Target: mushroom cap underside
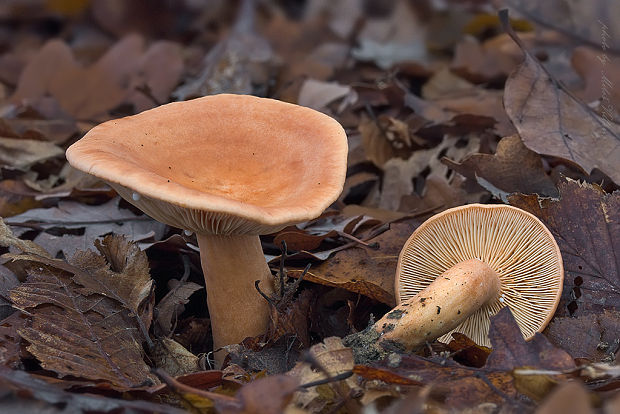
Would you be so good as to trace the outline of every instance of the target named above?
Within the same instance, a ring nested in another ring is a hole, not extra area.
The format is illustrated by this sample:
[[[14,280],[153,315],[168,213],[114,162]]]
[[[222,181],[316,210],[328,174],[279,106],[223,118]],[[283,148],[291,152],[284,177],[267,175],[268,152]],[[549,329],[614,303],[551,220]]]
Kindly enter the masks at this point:
[[[311,109],[275,100],[245,95],[222,94],[168,104],[131,116],[106,122],[95,127],[67,150],[66,156],[72,166],[109,182],[123,197],[154,218],[171,225],[203,233],[233,234],[259,234],[277,230],[291,223],[308,220],[317,216],[336,199],[342,190],[346,172],[347,144],[346,134],[338,122],[326,115]]]
[[[396,279],[396,294],[398,303],[416,295],[446,270],[463,261],[476,258],[485,262],[498,274],[501,282],[501,293],[498,298],[478,310],[454,330],[439,338],[443,342],[450,342],[452,332],[461,332],[480,345],[490,346],[488,335],[490,317],[498,312],[503,306],[509,306],[526,340],[543,330],[553,316],[561,295],[564,274],[561,254],[553,236],[540,220],[531,214],[515,207],[503,205],[487,205],[473,204],[447,210],[432,217],[415,230],[406,243],[399,256]]]

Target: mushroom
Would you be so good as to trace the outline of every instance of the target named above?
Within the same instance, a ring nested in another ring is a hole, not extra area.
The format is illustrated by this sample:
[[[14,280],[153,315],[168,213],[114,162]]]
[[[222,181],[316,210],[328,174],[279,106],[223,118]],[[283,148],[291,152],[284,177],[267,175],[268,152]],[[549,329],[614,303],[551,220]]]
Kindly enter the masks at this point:
[[[563,285],[563,264],[558,246],[548,229],[533,215],[513,206],[472,204],[447,210],[430,218],[414,231],[405,244],[398,259],[395,288],[398,306],[373,325],[379,336],[379,345],[386,349],[395,348],[409,351],[437,338],[444,342],[450,341],[451,332],[461,332],[480,345],[490,346],[488,335],[490,317],[505,306],[509,306],[526,340],[544,329],[552,317],[558,304]]]
[[[263,254],[259,235],[276,232],[288,225],[315,218],[336,199],[342,190],[346,172],[347,144],[346,134],[338,122],[326,115],[311,109],[275,100],[244,95],[221,94],[161,106],[136,115],[106,122],[94,127],[80,140],[68,148],[66,156],[71,166],[105,180],[126,200],[150,216],[166,224],[196,233],[206,285],[208,306],[215,349],[265,332],[269,323],[270,306],[255,289],[255,280],[266,295],[273,292],[272,276]],[[224,354],[219,353],[216,359],[221,362]]]

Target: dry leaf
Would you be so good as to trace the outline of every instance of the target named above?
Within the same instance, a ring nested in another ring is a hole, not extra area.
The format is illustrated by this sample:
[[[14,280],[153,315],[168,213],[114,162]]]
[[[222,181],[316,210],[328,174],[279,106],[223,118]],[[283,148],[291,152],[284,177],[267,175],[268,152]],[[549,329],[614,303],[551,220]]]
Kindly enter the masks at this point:
[[[311,268],[305,276],[305,280],[330,286],[338,287],[367,296],[391,306],[394,306],[394,277],[398,255],[404,243],[411,234],[414,228],[411,224],[399,223],[392,223],[389,230],[369,240],[369,243],[378,243],[379,249],[371,249],[360,245],[352,248],[335,253],[331,259]],[[293,276],[297,275],[302,271],[298,269],[290,269],[288,273]]]
[[[547,328],[545,333],[551,342],[565,350],[574,358],[586,358],[593,361],[613,361],[617,350],[618,332],[620,332],[620,312],[604,310],[602,314],[588,314],[577,317],[555,317]]]
[[[332,377],[352,370],[354,365],[353,354],[352,350],[344,346],[341,339],[336,337],[325,338],[323,342],[312,346],[309,351],[313,361],[321,365],[322,369],[318,369],[311,364],[300,362],[286,375],[295,378],[299,383],[304,384],[326,379],[325,371]],[[321,412],[337,399],[338,394],[347,395],[352,391],[359,388],[354,378],[349,378],[344,381],[339,381],[321,385],[296,392],[293,399],[293,404],[310,412]]]
[[[19,215],[11,217],[8,223],[15,226],[15,233],[20,234],[29,228],[28,224],[33,225],[37,228],[45,230],[35,237],[35,242],[43,247],[55,257],[61,250],[67,258],[72,256],[77,249],[84,250],[93,245],[95,239],[112,232],[126,235],[135,241],[142,239],[151,231],[155,231],[155,239],[161,239],[166,226],[146,216],[138,216],[128,209],[119,208],[120,198],[115,198],[102,205],[94,206],[72,201],[62,201],[58,203],[58,207],[33,209]],[[61,236],[46,231],[53,228],[65,230]],[[83,229],[83,235],[76,235],[72,229]]]
[[[558,192],[552,181],[545,173],[540,156],[525,147],[518,135],[502,138],[497,147],[496,154],[472,154],[459,163],[445,158],[441,161],[460,174],[476,182],[502,201],[507,202],[507,196],[511,193],[519,192],[525,194],[537,194],[548,197],[558,197]]]
[[[309,107],[317,110],[324,111],[329,104],[350,94],[352,91],[351,87],[332,82],[326,82],[313,79],[306,79],[302,85],[297,102],[298,105]]]
[[[617,183],[620,183],[620,125],[614,123],[614,117],[598,115],[586,105],[572,96],[552,78],[542,65],[524,48],[520,40],[513,32],[509,32],[514,40],[522,49],[525,55],[525,60],[509,77],[506,83],[504,95],[504,105],[509,116],[527,147],[538,153],[563,158],[575,163],[589,173],[596,167]]]
[[[31,254],[11,255],[14,260],[26,262],[28,279],[12,291],[10,296],[14,306],[31,317],[31,325],[19,330],[19,334],[30,343],[28,350],[41,362],[42,366],[63,376],[68,375],[100,381],[107,381],[117,387],[128,388],[155,381],[143,359],[142,341],[149,340],[147,329],[150,322],[150,307],[144,305],[151,292],[151,284],[146,257],[136,246],[117,236],[108,236],[98,248],[103,256],[90,251],[76,253],[75,265]]]
[[[2,407],[3,411],[9,413],[19,412],[24,413],[65,413],[69,412],[82,413],[125,413],[148,414],[158,413],[175,414],[185,414],[188,412],[172,406],[142,400],[134,401],[126,399],[112,398],[92,393],[73,393],[65,391],[56,385],[43,380],[41,376],[37,377],[26,372],[0,367],[0,386],[4,391]]]
[[[590,404],[590,397],[585,387],[578,382],[566,382],[555,389],[540,405],[535,412],[537,414],[551,414],[564,413],[587,414],[592,414],[595,412]]]
[[[0,165],[10,166],[16,168],[25,169],[37,163],[53,158],[58,157],[64,154],[63,149],[52,143],[44,141],[26,139],[4,138],[0,137]]]
[[[383,167],[384,173],[381,195],[379,206],[381,208],[392,210],[397,210],[401,202],[402,197],[413,194],[414,190],[413,179],[429,167],[431,173],[441,176],[446,176],[447,171],[447,167],[440,162],[441,157],[446,156],[451,158],[462,159],[464,156],[477,151],[479,147],[479,139],[472,134],[469,138],[466,145],[461,147],[455,145],[459,139],[458,137],[446,136],[442,142],[437,147],[426,150],[420,150],[415,152],[406,160],[395,158],[388,160]]]
[[[162,369],[172,376],[177,376],[189,374],[200,370],[199,358],[190,352],[179,343],[169,338],[163,338],[154,341],[154,347],[150,354],[155,367]]]
[[[155,307],[156,320],[155,321],[159,336],[167,336],[171,334],[177,319],[184,309],[184,305],[188,303],[191,295],[204,287],[192,282],[180,281],[167,293]]]
[[[412,140],[410,133],[409,126],[404,122],[394,118],[386,116],[381,116],[374,120],[369,119],[361,121],[358,127],[361,137],[362,143],[366,157],[381,169],[390,159],[397,157],[405,159],[411,154]]]
[[[613,0],[594,0],[584,1],[550,0],[542,2],[530,0],[509,0],[505,2],[526,18],[531,21],[550,27],[563,34],[577,39],[581,43],[586,42],[599,48],[602,40],[602,31],[605,30],[606,48],[612,51],[620,52],[620,30],[613,19],[620,14],[620,4]]]
[[[577,316],[601,312],[605,309],[620,311],[620,254],[617,250],[620,244],[620,191],[608,195],[596,185],[582,184],[569,178],[558,185],[560,196],[559,200],[540,198],[534,195],[513,195],[509,197],[510,204],[534,214],[547,226],[554,236],[562,253],[565,273],[563,290],[560,304],[556,312],[558,316]]]

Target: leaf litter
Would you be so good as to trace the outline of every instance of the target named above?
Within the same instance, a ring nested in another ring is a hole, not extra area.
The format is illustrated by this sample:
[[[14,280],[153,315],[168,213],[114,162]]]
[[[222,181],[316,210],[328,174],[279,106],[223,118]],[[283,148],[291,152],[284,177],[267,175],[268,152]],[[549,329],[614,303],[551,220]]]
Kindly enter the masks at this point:
[[[338,1],[277,2],[188,0],[172,5],[158,0],[148,7],[133,2],[12,0],[0,6],[0,17],[11,20],[0,41],[0,197],[2,259],[0,269],[0,382],[8,391],[0,406],[57,410],[62,404],[76,412],[406,412],[419,411],[550,412],[568,404],[584,412],[613,411],[619,402],[618,343],[618,231],[617,92],[615,88],[618,42],[616,28],[609,22],[615,7],[604,1],[559,7],[557,2],[510,1],[512,31],[506,34],[488,2]],[[222,371],[211,369],[212,347],[196,238],[158,223],[119,202],[111,188],[66,166],[63,150],[97,123],[173,101],[220,92],[256,94],[309,106],[335,117],[346,129],[349,139],[348,173],[343,194],[321,218],[262,237],[263,249],[282,291],[271,298],[271,325],[267,334],[230,345],[228,362]],[[430,343],[413,354],[388,354],[384,360],[358,361],[340,339],[363,329],[394,306],[394,273],[399,250],[412,231],[433,213],[471,202],[512,204],[535,214],[548,226],[560,244],[566,271],[563,299],[547,330],[526,344],[508,311],[499,313],[492,323],[493,350],[479,346],[458,334],[450,344]]]

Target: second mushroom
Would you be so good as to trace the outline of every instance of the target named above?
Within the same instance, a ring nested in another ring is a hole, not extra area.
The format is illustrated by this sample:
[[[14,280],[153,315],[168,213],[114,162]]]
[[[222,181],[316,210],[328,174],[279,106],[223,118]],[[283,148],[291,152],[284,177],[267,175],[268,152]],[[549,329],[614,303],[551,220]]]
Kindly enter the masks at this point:
[[[563,264],[558,246],[548,229],[534,215],[510,206],[474,204],[451,209],[434,216],[418,227],[407,241],[399,256],[396,278],[396,294],[399,305],[377,322],[373,327],[379,336],[379,343],[383,348],[410,351],[437,338],[444,342],[450,341],[451,332],[461,332],[480,345],[491,346],[487,336],[491,317],[506,305],[510,308],[525,338],[530,338],[545,327],[555,312],[561,294],[563,281]]]

